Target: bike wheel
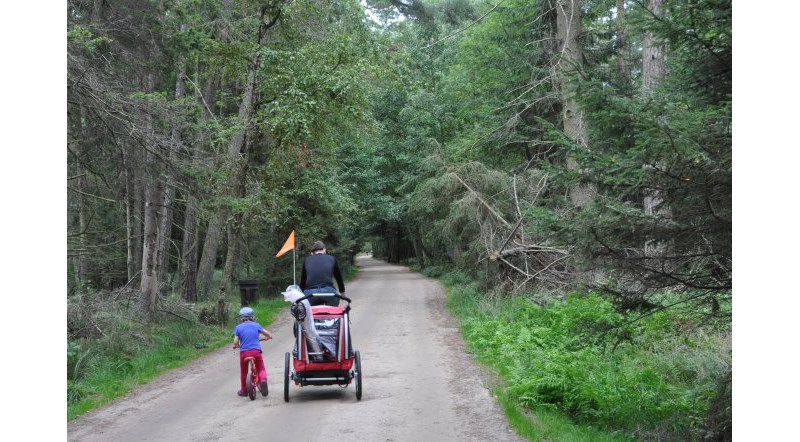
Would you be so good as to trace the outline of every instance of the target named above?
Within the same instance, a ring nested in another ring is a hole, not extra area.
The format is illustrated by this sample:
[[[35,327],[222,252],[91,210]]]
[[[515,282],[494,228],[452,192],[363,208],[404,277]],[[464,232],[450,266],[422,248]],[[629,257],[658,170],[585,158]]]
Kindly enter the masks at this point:
[[[262,396],[267,397],[268,395],[268,385],[266,381],[263,381],[263,389],[261,384],[259,384],[259,389],[261,392]]]
[[[284,385],[284,398],[285,402],[289,402],[289,388],[290,372],[290,368],[291,356],[289,352],[285,352],[285,362]]]
[[[249,366],[246,383],[248,396],[251,400],[255,400],[256,396],[256,386],[257,384],[254,378],[258,375],[256,374],[254,364],[251,362]]]
[[[356,382],[356,397],[360,402],[362,395],[362,378],[361,363],[360,352],[356,350],[355,355]]]

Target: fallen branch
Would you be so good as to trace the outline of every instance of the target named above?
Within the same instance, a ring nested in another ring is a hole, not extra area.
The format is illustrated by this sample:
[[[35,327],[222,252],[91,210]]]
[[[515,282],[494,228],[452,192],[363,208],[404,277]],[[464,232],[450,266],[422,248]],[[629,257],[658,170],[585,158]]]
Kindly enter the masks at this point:
[[[514,235],[521,224],[522,222],[522,218],[521,216],[517,223],[508,236],[504,243],[501,247],[498,253],[502,253],[503,249],[507,246],[509,242]]]
[[[563,254],[567,254],[565,251],[550,247],[544,247],[533,245],[526,245],[506,250],[503,250],[489,254],[487,259],[494,261],[511,256],[536,252],[551,252]]]
[[[506,260],[502,258],[499,258],[500,262],[501,261],[510,267],[516,270],[527,277],[530,276],[528,273],[521,269],[520,269],[512,264]]]
[[[498,219],[508,227],[511,228],[510,223],[504,219],[500,213],[499,213],[493,208],[482,198],[480,194],[471,188],[465,181],[461,179],[459,175],[453,172],[453,174],[460,183],[476,196],[481,203]]]

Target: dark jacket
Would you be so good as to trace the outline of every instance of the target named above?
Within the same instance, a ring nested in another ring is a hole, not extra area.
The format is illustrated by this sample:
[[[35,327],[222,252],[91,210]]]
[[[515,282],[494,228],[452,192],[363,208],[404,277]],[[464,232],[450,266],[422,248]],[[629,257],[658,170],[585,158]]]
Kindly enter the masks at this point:
[[[345,288],[342,276],[335,256],[324,254],[312,254],[304,259],[301,273],[300,286],[301,290],[325,287],[333,287],[333,279],[335,278],[340,293],[345,293]]]

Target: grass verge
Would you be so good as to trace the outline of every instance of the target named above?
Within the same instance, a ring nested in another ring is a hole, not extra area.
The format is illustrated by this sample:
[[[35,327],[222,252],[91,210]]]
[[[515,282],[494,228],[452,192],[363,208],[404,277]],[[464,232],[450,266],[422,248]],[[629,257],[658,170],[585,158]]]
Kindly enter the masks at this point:
[[[725,440],[730,430],[730,318],[696,306],[630,315],[620,314],[607,300],[595,295],[574,295],[543,308],[523,296],[489,296],[476,289],[464,278],[445,276],[441,279],[447,288],[447,306],[459,321],[462,334],[475,358],[499,378],[492,390],[519,434],[531,440],[548,441],[703,440]]]
[[[134,335],[126,331],[112,332],[113,326],[104,327],[104,338],[68,341],[67,421],[71,420],[89,411],[104,405],[131,392],[169,370],[182,366],[232,342],[232,334],[238,303],[227,305],[230,319],[225,326],[203,324],[196,321],[174,321],[151,326],[145,330],[139,329]],[[252,306],[256,311],[256,319],[267,328],[282,309],[288,305],[281,297],[267,299],[260,299]],[[121,344],[121,338],[129,342]]]

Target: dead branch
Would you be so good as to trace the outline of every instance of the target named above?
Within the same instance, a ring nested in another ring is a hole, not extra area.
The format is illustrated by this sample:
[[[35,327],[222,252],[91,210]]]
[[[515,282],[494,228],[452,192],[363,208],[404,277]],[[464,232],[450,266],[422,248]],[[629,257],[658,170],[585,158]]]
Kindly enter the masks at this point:
[[[520,217],[520,218],[515,226],[510,233],[501,247],[498,253],[502,253],[503,249],[507,246],[511,239],[515,234],[522,222],[522,217]],[[490,254],[490,259],[492,259],[491,256]]]
[[[553,247],[548,247],[532,245],[525,245],[506,250],[501,250],[497,252],[491,253],[488,255],[488,259],[492,261],[501,260],[510,256],[542,252],[550,252],[562,254],[568,254],[564,251]]]
[[[469,186],[457,173],[453,172],[453,174],[460,183],[476,196],[477,199],[498,219],[504,224],[511,229],[510,223],[504,219],[500,213],[499,213],[484,200],[480,194]]]
[[[530,276],[524,270],[520,269],[512,264],[506,260],[502,258],[499,258],[500,262],[501,261],[510,267],[516,270],[520,273],[526,276]]]
[[[422,49],[427,49],[437,44],[458,34],[465,31],[476,24],[482,20],[491,13],[506,0],[502,0],[495,5],[487,12],[482,16],[468,24],[468,25],[457,30],[435,42],[428,45]]]
[[[534,279],[543,273],[555,264],[562,260],[567,258],[570,255],[565,255],[552,261],[541,269],[532,275],[529,275],[529,277],[521,283],[517,285],[516,290],[522,287],[530,281]]]

